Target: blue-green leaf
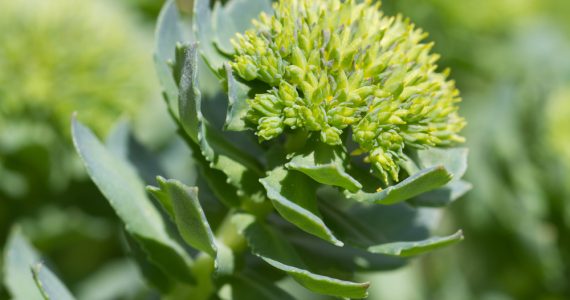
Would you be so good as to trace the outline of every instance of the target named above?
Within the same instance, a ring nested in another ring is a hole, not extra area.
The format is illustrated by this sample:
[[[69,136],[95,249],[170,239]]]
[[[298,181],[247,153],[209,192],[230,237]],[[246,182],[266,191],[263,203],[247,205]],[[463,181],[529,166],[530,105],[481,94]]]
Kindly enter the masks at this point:
[[[227,180],[227,176],[221,171],[210,167],[210,163],[204,158],[200,151],[199,146],[195,144],[191,144],[190,147],[192,148],[193,156],[201,172],[203,178],[206,182],[219,201],[223,203],[228,207],[238,207],[240,204],[240,200],[237,194],[237,190],[235,186],[228,183]]]
[[[166,175],[158,156],[153,153],[142,144],[135,136],[130,124],[125,120],[121,120],[116,124],[108,135],[105,144],[107,148],[111,152],[118,158],[122,159],[131,163],[143,181],[148,184],[153,184],[157,175]]]
[[[182,237],[190,246],[214,256],[217,251],[214,235],[206,218],[198,199],[198,189],[189,187],[176,180],[167,180],[159,176],[157,180],[160,186],[160,190],[166,192],[174,214],[174,219],[178,229]]]
[[[231,66],[225,64],[228,89],[228,101],[229,99],[228,111],[226,116],[225,129],[232,131],[242,131],[247,129],[245,118],[250,105],[246,102],[250,89],[248,86],[238,81],[233,75]]]
[[[210,0],[195,0],[194,5],[194,30],[197,38],[200,44],[200,51],[206,62],[218,77],[220,75],[218,70],[222,69],[224,64],[228,59],[223,56],[216,48],[214,43],[216,38],[216,32],[213,25],[213,21],[212,12],[210,8]]]
[[[395,242],[370,247],[368,250],[373,253],[404,257],[412,256],[422,254],[437,249],[454,244],[464,239],[463,232],[460,230],[452,235],[444,237],[433,237],[425,240],[419,241]]]
[[[259,192],[261,187],[257,179],[263,172],[261,166],[256,160],[230,143],[214,128],[203,117],[200,109],[201,105],[201,96],[197,81],[197,77],[198,71],[196,45],[185,46],[184,53],[184,58],[180,86],[179,108],[180,112],[180,122],[184,130],[194,143],[199,145],[201,153],[210,164],[210,167],[220,170],[227,176],[230,183],[240,190],[245,192],[251,195]]]
[[[177,59],[177,63],[181,68],[180,80],[179,85],[180,91],[179,95],[178,108],[180,116],[180,122],[187,135],[196,143],[198,143],[198,135],[200,123],[202,119],[201,106],[201,93],[198,84],[198,65],[197,46],[195,43],[187,46],[181,45],[177,46],[177,51],[182,53],[181,61]]]
[[[288,171],[280,167],[269,172],[267,177],[260,180],[267,192],[267,196],[271,199],[273,204],[276,209],[285,219],[294,224],[303,230],[331,243],[337,246],[343,246],[342,242],[336,238],[321,218],[317,207],[316,190],[316,184],[303,174],[295,171]]]
[[[144,185],[131,166],[127,163],[116,158],[103,146],[90,130],[81,124],[74,118],[72,126],[72,133],[75,146],[91,178],[109,202],[124,223],[127,231],[133,235],[147,253],[151,261],[164,270],[185,282],[192,282],[192,276],[190,270],[192,260],[188,253],[170,235],[166,224],[159,212],[145,193]]]
[[[137,265],[138,269],[145,280],[145,283],[151,287],[165,293],[170,292],[178,283],[175,278],[171,277],[166,271],[160,268],[155,264],[151,262],[148,256],[142,248],[140,243],[136,241],[132,235],[125,233],[124,235],[129,255]]]
[[[446,185],[442,187],[426,193],[424,193],[408,201],[413,205],[429,207],[441,207],[446,205],[456,200],[464,195],[472,189],[472,184],[468,182],[461,180],[453,180]]]
[[[467,169],[468,148],[430,148],[425,150],[418,150],[416,155],[418,163],[420,169],[423,169],[435,166],[442,165],[449,173],[453,174],[453,178],[458,180],[464,175]]]
[[[456,200],[469,191],[473,186],[469,183],[461,180],[467,169],[467,160],[468,152],[467,148],[453,148],[445,149],[434,148],[430,149],[417,151],[415,155],[417,163],[419,168],[427,168],[442,164],[453,176],[452,180],[449,183],[442,187],[420,195],[408,201],[416,206],[437,207],[444,206]]]
[[[36,283],[42,294],[46,300],[71,300],[75,299],[67,288],[59,279],[56,275],[51,272],[43,263],[36,263],[32,268],[33,277]]]
[[[239,274],[234,276],[233,276],[228,280],[228,284],[232,286],[231,297],[232,300],[239,300],[243,299],[254,300],[260,299],[283,300],[294,300],[294,298],[285,291],[264,278],[253,274]]]
[[[177,85],[172,75],[172,71],[167,62],[174,62],[174,50],[177,43],[182,41],[182,35],[179,26],[179,13],[174,0],[167,0],[162,9],[158,18],[155,35],[156,45],[155,43],[154,57],[155,67],[157,71],[159,80],[164,90],[164,94],[168,104],[172,111],[176,112],[175,108],[178,97],[178,90]]]
[[[172,216],[183,239],[191,246],[210,255],[215,258],[215,268],[217,274],[228,274],[233,272],[234,263],[234,259],[232,250],[222,243],[216,240],[213,232],[203,210],[198,198],[198,188],[194,187],[189,187],[176,180],[168,180],[161,177],[157,178],[160,188],[151,188],[152,192],[156,195],[160,202],[168,202],[166,205],[171,207],[173,215]]]
[[[19,227],[14,227],[11,232],[7,240],[4,252],[4,283],[11,295],[13,299],[22,300],[43,300],[42,294],[37,288],[32,275],[31,268],[40,261],[40,256],[23,235]]]
[[[244,214],[234,215],[234,221],[238,227],[240,227],[253,253],[274,267],[287,273],[306,288],[316,293],[349,298],[366,298],[369,283],[359,283],[337,279],[313,273],[307,268],[302,260],[294,249],[287,241],[286,237],[279,232],[255,220],[253,216]]]
[[[436,166],[421,171],[411,176],[397,184],[375,193],[368,193],[361,191],[354,193],[345,192],[347,196],[360,202],[381,204],[388,205],[404,201],[421,194],[435,189],[444,185],[450,181],[452,176],[443,166]]]
[[[361,184],[346,172],[344,165],[345,150],[340,147],[333,147],[320,142],[309,142],[310,144],[303,152],[293,157],[290,162],[286,164],[287,169],[296,170],[304,173],[318,182],[328,185],[338,186],[350,191],[355,192],[362,188]]]
[[[253,27],[252,20],[258,17],[261,12],[270,12],[272,8],[270,0],[233,0],[222,6],[220,2],[216,2],[213,13],[214,31],[216,32],[216,36],[214,40],[219,50],[226,54],[230,55],[234,53],[234,50],[230,40],[235,37],[236,33],[242,33]]]

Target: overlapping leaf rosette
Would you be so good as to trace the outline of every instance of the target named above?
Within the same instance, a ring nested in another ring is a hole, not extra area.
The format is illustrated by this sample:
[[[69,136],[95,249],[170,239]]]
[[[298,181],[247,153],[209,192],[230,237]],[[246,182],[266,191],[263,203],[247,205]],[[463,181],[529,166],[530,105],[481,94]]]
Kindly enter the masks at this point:
[[[179,131],[191,150],[199,175],[195,182],[185,184],[175,179],[158,178],[158,186],[147,189],[161,205],[159,210],[152,205],[132,167],[116,158],[79,123],[74,123],[75,144],[93,179],[126,223],[126,229],[148,259],[148,263],[171,279],[170,284],[148,277],[151,282],[170,293],[189,291],[197,300],[214,295],[236,299],[253,299],[263,294],[265,299],[288,299],[293,297],[277,286],[289,277],[312,292],[346,298],[365,298],[369,283],[355,281],[355,273],[393,269],[405,264],[404,257],[420,254],[462,240],[461,230],[449,236],[428,238],[440,212],[436,208],[450,203],[469,190],[470,185],[460,179],[466,168],[466,149],[452,147],[464,140],[458,135],[465,122],[457,113],[458,93],[446,70],[440,73],[424,33],[403,17],[385,17],[378,6],[368,1],[293,1],[234,0],[224,5],[197,0],[192,21],[193,32],[184,31],[184,21],[171,0],[163,9],[158,24],[156,62],[169,112],[179,126]],[[200,92],[211,74],[219,79],[223,90],[216,94]],[[176,224],[177,231],[170,232],[169,223]],[[181,245],[176,236],[180,236],[187,245]],[[182,283],[188,284],[188,290],[179,288]]]

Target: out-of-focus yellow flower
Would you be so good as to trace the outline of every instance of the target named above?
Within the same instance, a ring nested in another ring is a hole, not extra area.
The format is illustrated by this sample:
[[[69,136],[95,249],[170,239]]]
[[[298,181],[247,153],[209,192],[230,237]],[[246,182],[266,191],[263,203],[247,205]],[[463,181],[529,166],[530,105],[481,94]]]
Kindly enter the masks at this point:
[[[34,122],[39,122],[63,135],[67,135],[71,113],[75,111],[80,112],[82,119],[101,133],[110,126],[120,114],[131,114],[148,98],[152,89],[151,64],[147,63],[150,53],[147,41],[134,26],[132,18],[116,5],[109,1],[37,0],[0,1],[0,4],[0,113],[1,122],[20,121],[24,119]]]
[[[57,180],[56,186],[64,186],[74,169],[69,136],[71,115],[75,111],[79,112],[80,117],[100,134],[104,134],[120,115],[132,116],[146,101],[153,97],[156,89],[152,78],[151,41],[144,36],[144,31],[136,27],[137,22],[115,2],[104,0],[18,0],[0,2],[0,178],[13,178],[18,184],[0,184],[0,193],[5,187],[15,190],[8,194],[21,194],[28,188],[25,181],[36,182],[46,180],[43,171],[51,165],[49,177],[52,184]],[[15,156],[26,163],[15,162]],[[38,191],[46,187],[34,186]],[[30,152],[29,147],[34,147],[34,152]],[[19,153],[28,148],[27,153]],[[32,180],[31,176],[41,178]]]

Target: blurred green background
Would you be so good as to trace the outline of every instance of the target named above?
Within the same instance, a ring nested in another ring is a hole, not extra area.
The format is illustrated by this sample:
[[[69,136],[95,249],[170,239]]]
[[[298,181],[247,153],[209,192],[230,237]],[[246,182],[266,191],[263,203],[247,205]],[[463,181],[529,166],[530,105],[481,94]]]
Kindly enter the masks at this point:
[[[383,9],[390,15],[402,13],[430,34],[429,40],[436,42],[435,50],[442,55],[440,67],[450,68],[464,99],[461,112],[470,123],[464,133],[470,150],[470,163],[467,178],[476,188],[447,209],[440,226],[442,233],[457,227],[464,229],[466,240],[459,245],[412,261],[408,267],[394,272],[361,275],[373,281],[370,299],[570,299],[570,17],[570,0],[384,0]],[[104,137],[115,131],[117,120],[128,120],[133,132],[155,155],[159,155],[170,172],[186,175],[184,165],[167,159],[184,152],[176,139],[158,91],[152,60],[153,26],[162,2],[158,0],[49,0],[0,0],[0,244],[4,244],[11,226],[17,223],[63,279],[81,299],[132,299],[146,293],[134,267],[125,257],[125,243],[120,227],[107,203],[85,176],[73,150],[68,131],[71,113],[77,110],[79,118]],[[121,284],[130,284],[130,291],[121,291]],[[181,6],[188,8],[190,0],[180,0]],[[2,288],[0,299],[8,297],[8,292]],[[101,293],[101,287],[107,287],[110,293]]]

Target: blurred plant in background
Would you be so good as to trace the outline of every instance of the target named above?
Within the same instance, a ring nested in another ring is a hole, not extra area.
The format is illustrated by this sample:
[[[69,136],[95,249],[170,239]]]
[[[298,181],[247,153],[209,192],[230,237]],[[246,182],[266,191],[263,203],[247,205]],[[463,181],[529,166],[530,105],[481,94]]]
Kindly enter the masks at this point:
[[[72,112],[79,111],[84,121],[94,128],[99,135],[105,135],[120,116],[134,118],[153,98],[158,99],[159,95],[152,67],[152,23],[145,31],[132,12],[112,1],[34,0],[0,1],[0,241],[4,241],[11,224],[20,218],[22,227],[40,249],[56,261],[66,276],[76,281],[108,258],[119,254],[113,213],[100,198],[100,194],[86,178],[72,147],[69,128]]]
[[[0,75],[1,121],[0,149],[7,174],[11,174],[12,181],[2,181],[2,190],[9,196],[19,197],[43,188],[38,186],[46,177],[53,188],[64,188],[73,173],[68,149],[70,116],[73,111],[81,111],[85,116],[85,121],[93,126],[99,134],[104,134],[121,114],[131,115],[147,101],[153,91],[152,70],[133,68],[148,66],[148,54],[141,50],[149,45],[121,9],[104,1],[87,1],[78,6],[76,1],[67,0],[45,1],[20,0],[16,1],[3,1],[0,8],[0,25],[3,29],[0,35],[0,62],[2,71]],[[23,155],[22,160],[17,160],[18,154],[32,147],[42,148],[34,155]]]
[[[403,284],[415,283],[415,293],[407,294],[404,299],[569,299],[570,292],[570,205],[568,152],[570,148],[570,95],[567,91],[570,84],[570,56],[569,21],[560,11],[570,11],[570,2],[561,0],[485,1],[419,0],[384,1],[388,10],[401,12],[408,15],[429,31],[436,42],[435,50],[445,53],[442,65],[453,68],[459,87],[463,92],[463,109],[469,121],[466,132],[470,153],[470,169],[466,176],[477,188],[453,207],[442,227],[462,226],[469,238],[446,258],[434,257],[391,278],[382,277],[377,280]],[[394,295],[380,291],[385,284],[377,288],[379,299],[394,299]]]

